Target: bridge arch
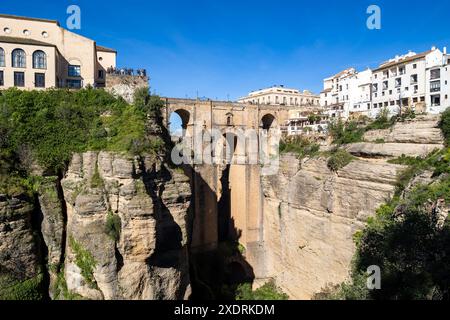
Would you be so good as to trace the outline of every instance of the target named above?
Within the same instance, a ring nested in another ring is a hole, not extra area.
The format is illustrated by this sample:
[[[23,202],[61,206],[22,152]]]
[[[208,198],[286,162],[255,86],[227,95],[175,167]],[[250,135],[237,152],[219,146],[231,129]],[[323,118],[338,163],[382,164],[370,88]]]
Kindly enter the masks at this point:
[[[278,122],[275,116],[271,113],[267,113],[261,117],[260,126],[263,130],[270,130],[278,127]]]

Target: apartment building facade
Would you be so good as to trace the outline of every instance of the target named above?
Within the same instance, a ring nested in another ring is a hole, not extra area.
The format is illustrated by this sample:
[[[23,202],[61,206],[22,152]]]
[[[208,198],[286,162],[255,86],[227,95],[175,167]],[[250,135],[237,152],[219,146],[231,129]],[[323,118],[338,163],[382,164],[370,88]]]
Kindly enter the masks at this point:
[[[290,89],[283,86],[273,86],[273,87],[251,92],[248,96],[239,99],[238,102],[240,103],[272,105],[289,106],[320,106],[320,96],[316,95],[311,92],[306,90],[302,91],[295,89]]]
[[[366,110],[370,109],[371,93],[371,79],[372,73],[370,69],[359,73],[353,68],[349,68],[331,77],[324,80],[324,89],[320,95],[321,105],[330,118],[348,118],[352,112],[363,112]]]
[[[324,90],[321,94],[321,105],[331,117],[338,117],[346,119],[363,115],[375,118],[382,110],[387,109],[391,116],[398,114],[407,109],[434,114],[443,113],[450,105],[450,58],[445,47],[443,51],[434,47],[430,50],[419,54],[412,52],[396,57],[385,62],[375,69],[358,72],[354,69],[348,69],[330,78],[324,79]]]
[[[61,27],[57,21],[0,14],[0,89],[15,87],[27,89],[42,89],[56,87],[80,88],[89,85],[96,87],[105,87],[106,71],[110,68],[115,68],[117,51],[97,45],[95,41],[69,31]]]

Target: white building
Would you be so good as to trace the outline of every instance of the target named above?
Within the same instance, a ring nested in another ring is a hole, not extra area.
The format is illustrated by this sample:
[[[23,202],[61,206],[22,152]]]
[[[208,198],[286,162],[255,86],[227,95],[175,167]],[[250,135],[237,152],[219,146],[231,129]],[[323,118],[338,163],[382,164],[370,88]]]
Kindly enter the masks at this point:
[[[379,110],[384,107],[388,108],[391,114],[395,114],[400,112],[400,108],[412,108],[421,112],[425,112],[435,114],[441,113],[450,106],[449,96],[450,92],[448,83],[450,74],[449,65],[449,58],[445,47],[443,52],[434,47],[429,51],[418,54],[411,52],[403,56],[398,56],[381,65],[378,69],[374,70],[373,83],[373,108]]]
[[[321,93],[321,106],[325,109],[327,114],[332,118],[348,118],[352,112],[364,112],[370,109],[371,101],[371,79],[372,73],[370,69],[359,73],[353,68],[349,68],[331,77],[324,80],[324,89]]]
[[[306,90],[302,91],[295,89],[290,89],[283,86],[273,86],[273,87],[251,92],[247,97],[241,98],[237,101],[241,103],[258,104],[274,105],[293,106],[320,106],[320,97]]]
[[[398,114],[408,108],[421,112],[436,114],[443,112],[450,106],[450,56],[445,48],[442,51],[434,47],[429,51],[419,54],[412,52],[398,56],[383,63],[373,71],[369,69],[359,73],[352,69],[348,69],[330,78],[324,79],[324,90],[321,94],[321,106],[327,109],[328,114],[332,117],[341,117],[346,119],[356,115],[365,115],[374,118],[385,108],[389,111],[390,115]]]

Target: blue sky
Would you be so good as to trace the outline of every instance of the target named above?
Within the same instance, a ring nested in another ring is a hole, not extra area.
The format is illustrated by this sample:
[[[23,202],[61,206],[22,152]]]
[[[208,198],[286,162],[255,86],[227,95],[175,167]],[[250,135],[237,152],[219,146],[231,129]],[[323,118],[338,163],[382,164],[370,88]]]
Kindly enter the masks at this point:
[[[66,9],[71,4],[80,5],[82,12],[82,29],[76,32],[97,40],[99,44],[115,48],[119,51],[118,64],[135,68],[144,67],[150,73],[152,91],[164,96],[187,97],[205,96],[214,99],[236,99],[249,91],[276,84],[319,92],[322,88],[322,79],[352,65],[359,70],[374,66],[387,58],[412,50],[418,52],[428,50],[433,45],[450,47],[450,25],[448,21],[450,1],[386,0],[295,1],[235,0],[152,0],[143,1],[91,0],[55,1],[1,0],[0,7],[1,13],[56,19],[64,26],[67,18]],[[366,8],[373,3],[382,8],[382,29],[373,31],[366,28]]]

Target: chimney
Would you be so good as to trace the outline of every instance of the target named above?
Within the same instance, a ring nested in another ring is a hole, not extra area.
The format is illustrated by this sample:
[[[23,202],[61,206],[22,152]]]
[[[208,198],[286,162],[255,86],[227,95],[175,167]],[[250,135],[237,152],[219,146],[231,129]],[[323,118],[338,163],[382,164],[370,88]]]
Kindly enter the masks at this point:
[[[444,47],[443,50],[443,54],[445,54],[446,56],[447,52],[447,47]]]
[[[436,50],[436,46],[433,46],[431,50],[434,51]]]

